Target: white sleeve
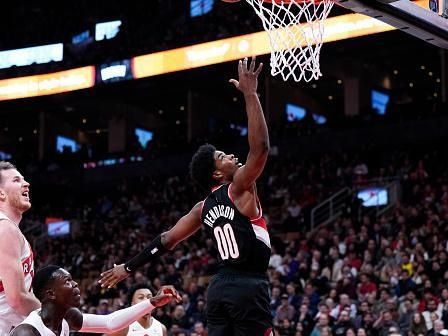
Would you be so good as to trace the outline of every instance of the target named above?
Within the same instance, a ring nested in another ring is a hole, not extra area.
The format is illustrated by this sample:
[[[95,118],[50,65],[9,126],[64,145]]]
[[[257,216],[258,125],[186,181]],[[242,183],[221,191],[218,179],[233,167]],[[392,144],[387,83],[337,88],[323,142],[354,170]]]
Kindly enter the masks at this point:
[[[83,314],[83,321],[82,326],[79,332],[98,333],[112,333],[118,331],[127,327],[142,316],[151,312],[155,307],[150,302],[150,300],[146,300],[128,308],[117,311],[107,315]]]

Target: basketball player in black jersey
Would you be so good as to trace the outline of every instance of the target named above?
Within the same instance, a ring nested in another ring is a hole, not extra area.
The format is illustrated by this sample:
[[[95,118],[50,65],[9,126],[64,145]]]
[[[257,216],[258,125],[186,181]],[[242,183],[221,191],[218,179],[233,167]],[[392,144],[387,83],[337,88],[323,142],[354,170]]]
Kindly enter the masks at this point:
[[[200,147],[193,157],[190,166],[192,177],[203,187],[210,191],[209,197],[194,206],[189,213],[181,218],[173,228],[155,238],[145,250],[127,262],[103,273],[99,281],[103,287],[110,287],[127,277],[138,268],[166,252],[174,249],[177,244],[192,235],[202,227],[213,240],[219,253],[219,270],[210,283],[207,296],[207,315],[209,336],[268,336],[272,334],[272,320],[269,307],[269,285],[266,275],[270,254],[270,240],[258,198],[255,182],[263,170],[269,153],[269,139],[267,126],[257,94],[258,78],[262,68],[261,62],[256,68],[255,58],[248,64],[247,58],[238,64],[238,80],[230,80],[244,95],[248,120],[248,139],[250,148],[245,165],[240,164],[234,155],[225,153],[208,144]]]

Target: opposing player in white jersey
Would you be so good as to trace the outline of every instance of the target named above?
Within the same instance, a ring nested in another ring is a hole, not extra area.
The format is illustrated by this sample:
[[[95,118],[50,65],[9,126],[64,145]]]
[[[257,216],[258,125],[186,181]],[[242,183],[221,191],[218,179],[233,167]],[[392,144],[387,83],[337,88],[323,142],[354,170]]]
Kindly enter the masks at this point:
[[[168,335],[166,327],[149,313],[149,314],[143,316],[138,320],[134,322],[126,328],[108,336],[166,336]],[[131,287],[128,293],[128,301],[130,305],[134,305],[153,297],[153,295],[147,284],[142,283]]]
[[[174,299],[179,302],[181,298],[173,286],[163,286],[155,297],[142,299],[139,303],[127,308],[116,311],[108,315],[83,314],[79,309],[81,297],[78,285],[72,278],[69,272],[59,266],[49,265],[39,270],[36,274],[33,283],[33,288],[37,298],[41,301],[43,307],[34,311],[11,332],[11,336],[69,336],[69,331],[78,331],[86,333],[113,333],[128,326],[142,316],[149,314],[154,308],[163,306]]]
[[[18,227],[24,213],[31,207],[29,192],[30,185],[18,171],[15,166],[8,162],[0,161],[0,336],[7,335],[15,325],[19,323],[32,311],[40,307],[40,304],[32,292],[31,285],[34,272],[34,267],[33,254],[30,245]]]

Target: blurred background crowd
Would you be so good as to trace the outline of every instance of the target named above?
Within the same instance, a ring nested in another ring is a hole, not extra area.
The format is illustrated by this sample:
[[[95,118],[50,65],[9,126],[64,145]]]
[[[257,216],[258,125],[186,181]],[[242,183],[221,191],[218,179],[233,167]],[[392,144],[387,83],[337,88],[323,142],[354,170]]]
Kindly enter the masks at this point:
[[[98,285],[99,274],[141,251],[152,238],[170,227],[207,193],[195,186],[188,175],[188,163],[197,146],[208,142],[244,161],[247,151],[247,123],[242,96],[227,82],[237,74],[235,61],[138,79],[130,68],[136,56],[262,31],[261,23],[247,3],[228,4],[217,0],[158,0],[128,4],[116,1],[81,1],[75,4],[23,3],[2,14],[0,47],[2,51],[62,42],[64,59],[41,64],[13,65],[0,69],[0,159],[11,160],[31,183],[32,210],[25,214],[21,227],[34,248],[37,268],[49,264],[58,264],[70,271],[82,289],[82,311],[104,315],[128,305],[126,294],[134,283],[147,283],[154,291],[168,283],[181,291],[184,302],[156,310],[153,315],[167,327],[170,336],[206,336],[206,288],[216,268],[217,252],[201,231],[170,253],[140,270],[114,288],[106,291]],[[326,43],[321,52],[322,79],[305,83],[285,82],[269,75],[267,54],[257,58],[265,64],[258,89],[269,127],[271,150],[267,166],[257,185],[272,243],[268,274],[271,286],[271,310],[277,336],[448,336],[448,136],[447,52],[398,31],[384,33]],[[94,83],[89,89],[18,99],[2,96],[11,88],[5,79],[50,73],[90,65],[95,68]],[[96,25],[112,23],[112,37],[95,40]],[[125,65],[126,76],[104,79],[101,70]],[[330,16],[350,13],[336,6]]]
[[[358,153],[322,153],[313,157],[272,156],[259,184],[261,201],[272,238],[273,246],[268,272],[271,285],[271,308],[278,335],[366,335],[385,336],[394,332],[404,335],[433,335],[445,332],[448,321],[448,237],[446,221],[448,217],[448,187],[446,149],[440,144],[405,151],[377,148]],[[202,196],[185,173],[178,175],[157,174],[124,179],[103,187],[95,185],[90,192],[75,196],[63,185],[53,196],[64,199],[65,207],[59,209],[57,216],[71,219],[71,234],[59,237],[43,236],[38,216],[51,216],[56,212],[50,201],[38,204],[24,220],[24,229],[33,240],[37,251],[37,265],[58,264],[67,268],[80,283],[83,294],[82,309],[87,312],[107,314],[128,304],[126,297],[129,287],[135,283],[146,282],[156,291],[163,284],[172,284],[182,292],[183,303],[155,311],[154,316],[165,324],[172,335],[206,335],[205,294],[210,277],[216,269],[216,253],[210,241],[201,232],[180,245],[171,253],[141,270],[114,289],[104,290],[98,284],[99,273],[122,262],[139,251],[155,236],[173,225]],[[378,186],[391,181],[400,185],[400,201],[378,217],[378,209],[385,206],[365,207],[356,192],[373,183]],[[344,200],[339,216],[325,225],[310,227],[311,209],[344,186],[352,191]]]

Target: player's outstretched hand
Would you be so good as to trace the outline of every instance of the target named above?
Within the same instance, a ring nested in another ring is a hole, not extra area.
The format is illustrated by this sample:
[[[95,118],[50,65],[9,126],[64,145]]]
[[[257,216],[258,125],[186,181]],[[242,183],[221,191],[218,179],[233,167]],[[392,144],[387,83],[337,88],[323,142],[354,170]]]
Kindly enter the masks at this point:
[[[258,76],[262,69],[263,65],[261,62],[258,66],[255,71],[256,59],[254,55],[251,60],[249,67],[248,64],[248,59],[240,60],[238,66],[238,74],[239,80],[231,79],[228,81],[232,83],[236,86],[235,87],[246,95],[256,93],[258,84]]]
[[[150,299],[152,305],[156,307],[160,307],[165,305],[169,303],[169,302],[174,299],[178,304],[182,301],[181,297],[177,291],[173,286],[162,286],[160,290],[158,292],[156,296]]]
[[[101,284],[101,287],[105,287],[110,288],[114,286],[119,282],[125,279],[129,276],[129,274],[125,269],[124,264],[119,264],[121,265],[114,265],[114,268],[108,270],[102,273],[101,272],[101,277],[98,282]]]

